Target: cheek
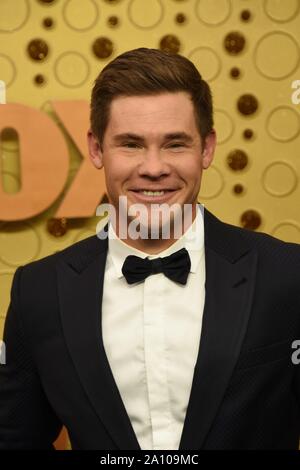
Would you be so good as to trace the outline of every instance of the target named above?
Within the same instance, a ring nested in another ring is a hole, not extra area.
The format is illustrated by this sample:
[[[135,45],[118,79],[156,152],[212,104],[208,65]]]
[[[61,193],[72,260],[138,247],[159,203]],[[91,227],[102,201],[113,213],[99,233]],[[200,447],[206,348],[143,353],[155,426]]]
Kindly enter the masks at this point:
[[[180,174],[181,176],[188,184],[192,186],[197,184],[201,179],[202,170],[201,166],[197,163],[190,163],[188,166],[188,164],[183,167],[182,168]]]
[[[107,180],[111,181],[112,185],[113,184],[118,181],[122,181],[122,179],[126,178],[126,174],[128,173],[128,168],[119,160],[121,159],[111,159],[111,160],[108,164],[107,161],[105,166],[104,164],[104,168]]]
[[[115,159],[105,166],[106,184],[109,189],[110,193],[117,193],[122,192],[124,184],[126,184],[130,179],[133,171],[129,162],[124,161],[121,159]]]

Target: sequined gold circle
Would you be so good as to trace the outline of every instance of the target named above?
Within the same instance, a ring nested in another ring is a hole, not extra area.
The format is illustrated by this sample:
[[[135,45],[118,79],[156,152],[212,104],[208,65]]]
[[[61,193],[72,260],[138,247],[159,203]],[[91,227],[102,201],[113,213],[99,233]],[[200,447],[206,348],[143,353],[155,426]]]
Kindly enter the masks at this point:
[[[247,228],[245,229],[255,230],[260,226],[262,221],[260,215],[257,211],[250,209],[251,210],[246,210],[241,216],[240,220],[242,227]]]
[[[109,38],[105,37],[99,37],[93,42],[92,49],[93,51],[95,56],[101,59],[105,59],[111,56],[113,52],[113,44],[111,40]]]
[[[240,19],[245,22],[247,22],[251,19],[251,15],[252,16],[250,11],[246,9],[244,10],[242,10],[240,14]]]
[[[177,53],[179,52],[181,45],[180,41],[176,36],[172,34],[168,34],[163,37],[160,41],[160,49],[166,52]]]
[[[239,78],[240,76],[240,69],[238,67],[234,67],[232,68],[231,68],[230,72],[230,76],[235,79]]]
[[[183,13],[178,13],[175,17],[175,22],[179,24],[183,24],[185,23],[187,19],[185,14]]]
[[[29,55],[33,60],[38,61],[43,61],[47,57],[49,52],[49,48],[47,44],[43,39],[37,38],[30,41],[27,47],[27,51]]]
[[[258,107],[258,101],[256,97],[254,95],[250,94],[245,94],[239,97],[237,104],[237,107],[240,113],[244,115],[249,115],[253,114],[257,111]]]
[[[244,192],[244,188],[243,185],[238,183],[239,184],[235,184],[233,188],[233,192],[238,195],[242,194]]]
[[[45,77],[41,74],[36,74],[34,78],[34,82],[35,84],[40,86],[44,84],[45,82]]]
[[[244,35],[242,33],[235,31],[234,31],[227,34],[224,39],[224,46],[227,52],[232,55],[236,55],[242,52],[244,49],[246,42]]]
[[[227,163],[230,168],[234,171],[240,171],[244,169],[248,164],[248,158],[247,153],[240,149],[235,149],[230,152],[227,157]]]
[[[119,24],[119,18],[117,16],[113,15],[111,16],[107,19],[107,21],[108,25],[112,27],[118,26]]]
[[[243,132],[243,135],[244,139],[248,140],[252,139],[254,134],[252,129],[247,128],[247,130],[246,128]]]
[[[49,29],[53,27],[54,23],[52,18],[51,17],[48,17],[44,18],[43,22],[43,26],[47,29]]]
[[[60,237],[64,235],[67,231],[67,222],[66,218],[52,218],[47,221],[47,229],[49,233],[55,237]]]

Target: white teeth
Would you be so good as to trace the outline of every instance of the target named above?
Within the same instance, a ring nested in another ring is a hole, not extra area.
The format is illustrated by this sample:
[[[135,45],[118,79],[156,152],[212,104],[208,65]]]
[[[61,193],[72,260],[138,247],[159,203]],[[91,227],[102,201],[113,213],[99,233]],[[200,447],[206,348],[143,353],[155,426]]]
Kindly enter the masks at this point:
[[[164,194],[164,191],[144,191],[146,190],[142,191],[142,192],[144,195],[153,196],[160,196]]]

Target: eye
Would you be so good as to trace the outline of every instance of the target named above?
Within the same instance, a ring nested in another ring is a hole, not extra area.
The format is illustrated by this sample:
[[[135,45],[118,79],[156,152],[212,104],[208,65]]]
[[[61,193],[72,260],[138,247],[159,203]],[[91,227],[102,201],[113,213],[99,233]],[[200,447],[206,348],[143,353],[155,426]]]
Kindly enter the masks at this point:
[[[128,148],[137,148],[140,146],[137,143],[133,142],[126,142],[122,143],[122,146]]]
[[[174,142],[170,144],[169,147],[174,148],[178,148],[183,147],[186,145],[182,142]]]

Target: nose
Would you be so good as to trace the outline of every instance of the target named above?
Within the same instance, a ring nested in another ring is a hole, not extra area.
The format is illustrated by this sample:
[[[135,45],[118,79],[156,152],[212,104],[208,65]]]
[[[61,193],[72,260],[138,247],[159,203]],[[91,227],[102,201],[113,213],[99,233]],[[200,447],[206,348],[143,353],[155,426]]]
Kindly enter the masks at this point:
[[[169,166],[160,153],[159,150],[152,149],[147,151],[144,155],[143,161],[139,166],[138,170],[139,176],[147,176],[150,178],[157,178],[163,176],[161,175],[166,175],[170,174],[170,168]]]

